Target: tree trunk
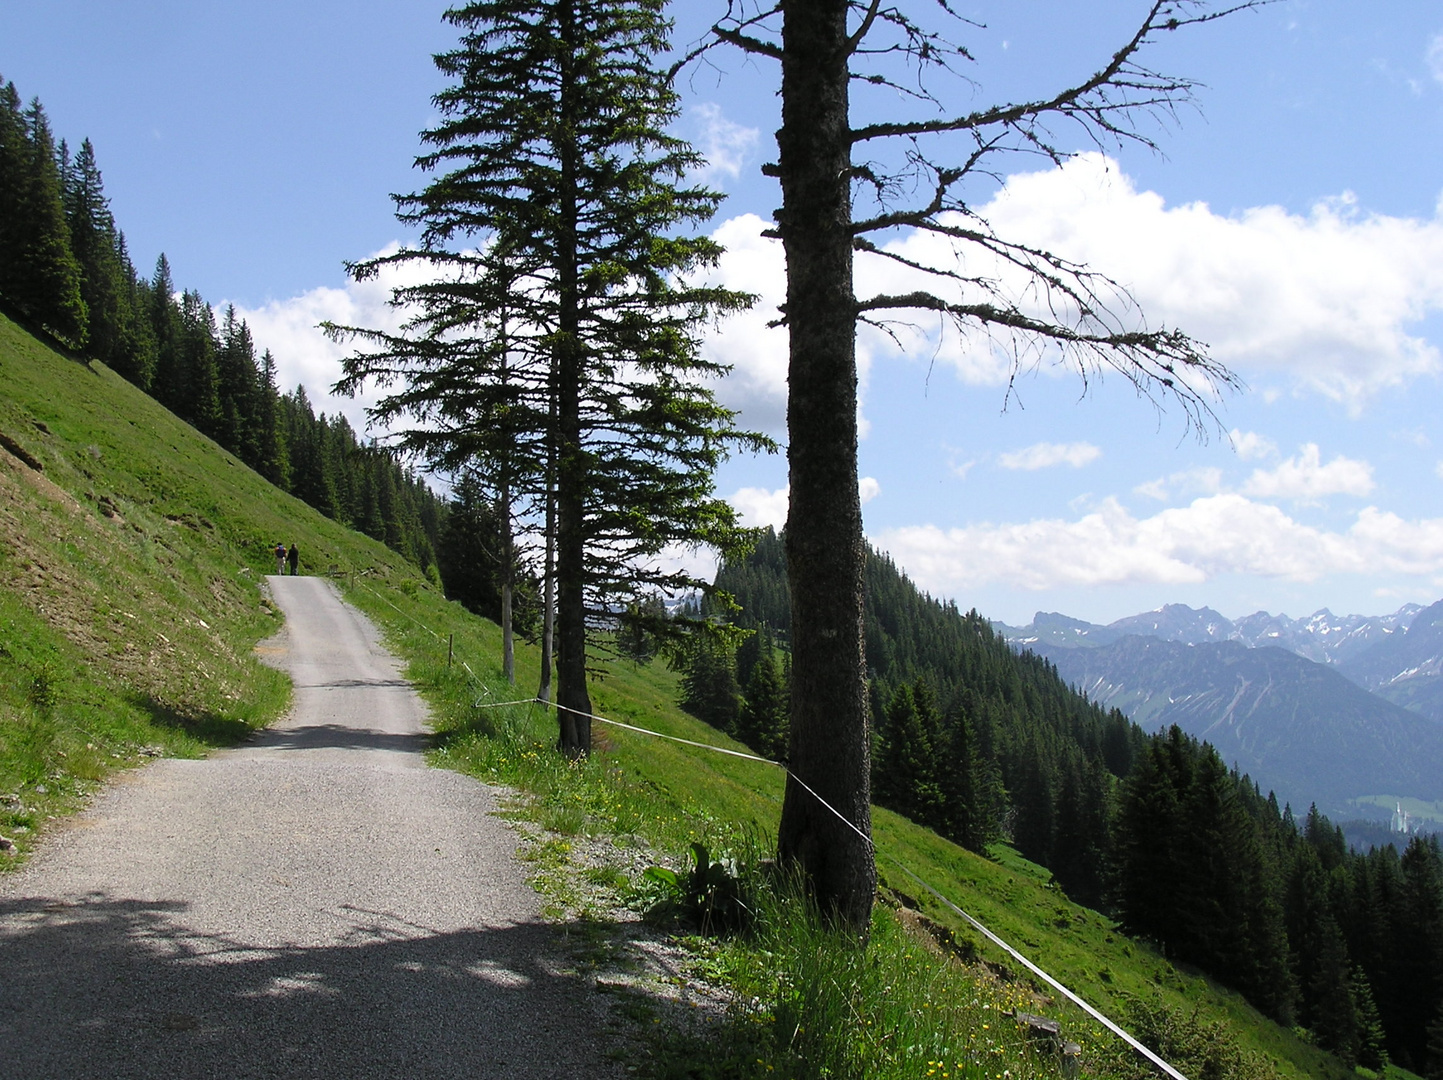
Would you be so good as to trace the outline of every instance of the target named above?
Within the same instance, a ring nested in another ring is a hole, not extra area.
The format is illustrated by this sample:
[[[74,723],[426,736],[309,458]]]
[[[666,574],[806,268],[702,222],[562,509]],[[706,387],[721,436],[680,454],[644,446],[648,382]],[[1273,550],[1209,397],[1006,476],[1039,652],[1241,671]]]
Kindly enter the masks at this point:
[[[540,701],[549,702],[552,696],[553,644],[555,622],[555,539],[556,521],[553,474],[555,469],[553,465],[548,468],[546,503],[545,547],[543,571],[543,603],[540,665],[541,669],[537,697]]]
[[[578,256],[578,192],[576,130],[577,88],[568,44],[575,40],[575,16],[570,3],[563,3],[558,18],[562,60],[558,90],[560,130],[557,142],[560,175],[557,196],[557,286],[558,320],[555,351],[557,398],[557,697],[560,750],[572,758],[589,754],[591,705],[587,686],[585,606],[585,494],[588,477],[581,439],[580,401],[584,358],[580,335]]]
[[[783,117],[778,139],[783,205],[778,218],[788,264],[787,320],[790,340],[788,409],[790,501],[786,538],[792,617],[791,769],[829,808],[789,777],[779,832],[779,857],[802,868],[822,909],[865,934],[877,878],[870,840],[870,744],[862,632],[863,544],[857,477],[857,385],[852,258],[848,100],[847,0],[787,0],[783,4]]]
[[[502,558],[501,621],[503,652],[503,674],[510,685],[515,685],[515,658],[512,610],[515,566],[514,539],[511,524],[512,511],[509,486],[503,484],[498,509],[499,522],[502,532]]]

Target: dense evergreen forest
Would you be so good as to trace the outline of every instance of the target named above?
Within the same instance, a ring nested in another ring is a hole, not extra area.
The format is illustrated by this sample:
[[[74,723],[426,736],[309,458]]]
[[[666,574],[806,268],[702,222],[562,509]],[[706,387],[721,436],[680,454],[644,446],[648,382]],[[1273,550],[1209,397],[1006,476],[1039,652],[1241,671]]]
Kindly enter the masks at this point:
[[[499,606],[493,574],[477,573],[474,543],[497,534],[493,516],[473,492],[461,491],[449,506],[388,450],[363,441],[343,415],[317,414],[302,387],[283,393],[276,386],[276,361],[268,350],[258,357],[248,327],[229,306],[219,317],[196,291],[175,289],[167,256],[161,254],[149,279],[136,272],[105,195],[94,149],[87,138],[73,156],[64,141],[56,143],[39,100],[24,108],[13,82],[0,86],[0,307],[30,329],[47,335],[74,355],[105,363],[281,488],[326,514],[379,540],[432,574],[447,577],[448,593],[483,614],[494,615]]]
[[[886,556],[872,552],[867,560],[865,629],[874,732],[873,791],[877,801],[979,852],[1000,838],[1049,869],[1069,896],[1114,915],[1128,933],[1154,941],[1172,960],[1196,967],[1239,991],[1274,1020],[1306,1029],[1315,1041],[1347,1062],[1377,1069],[1389,1058],[1432,1079],[1443,1078],[1443,859],[1436,839],[1414,838],[1401,854],[1391,845],[1360,853],[1349,849],[1340,830],[1314,809],[1299,817],[1224,764],[1213,748],[1175,729],[1150,736],[1116,710],[1104,711],[1065,685],[1047,660],[1013,650],[979,613],[934,600],[915,587]],[[785,754],[787,597],[783,542],[769,530],[746,559],[723,564],[715,582],[741,609],[722,616],[753,633],[735,650],[713,644],[688,656],[683,681],[683,706],[768,754]]]

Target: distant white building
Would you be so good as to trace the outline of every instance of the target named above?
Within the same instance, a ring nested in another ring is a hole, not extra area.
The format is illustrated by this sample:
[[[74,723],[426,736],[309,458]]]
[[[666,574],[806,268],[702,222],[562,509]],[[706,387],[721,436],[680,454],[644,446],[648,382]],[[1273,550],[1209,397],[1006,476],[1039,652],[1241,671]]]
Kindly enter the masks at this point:
[[[1419,822],[1401,808],[1401,803],[1397,803],[1395,811],[1390,823],[1390,831],[1410,835],[1418,831]]]

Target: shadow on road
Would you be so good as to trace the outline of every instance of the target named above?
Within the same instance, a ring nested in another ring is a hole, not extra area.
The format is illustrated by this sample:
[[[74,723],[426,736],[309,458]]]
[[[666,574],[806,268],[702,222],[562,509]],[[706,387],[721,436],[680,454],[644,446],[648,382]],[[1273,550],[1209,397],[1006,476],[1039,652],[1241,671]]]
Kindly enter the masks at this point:
[[[433,746],[431,735],[424,733],[396,733],[340,724],[313,724],[294,727],[270,728],[257,733],[242,746],[249,749],[302,750],[333,749],[366,750],[422,754]]]
[[[77,900],[0,899],[0,1039],[8,1077],[92,1077],[570,1077],[619,1075],[623,1067],[600,1059],[601,1048],[578,1034],[596,1028],[591,991],[549,958],[555,956],[554,931],[538,923],[439,934],[380,912],[340,909],[335,917],[350,924],[339,943],[262,948],[187,928],[185,903],[133,901],[97,894]]]

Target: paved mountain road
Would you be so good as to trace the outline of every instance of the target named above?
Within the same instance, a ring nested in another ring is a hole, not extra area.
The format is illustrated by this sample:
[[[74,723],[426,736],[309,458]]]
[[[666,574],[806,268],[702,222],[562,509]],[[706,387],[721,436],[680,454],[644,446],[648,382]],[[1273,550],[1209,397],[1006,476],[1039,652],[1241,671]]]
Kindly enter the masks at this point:
[[[601,1056],[596,996],[548,960],[555,944],[513,854],[514,837],[493,815],[490,789],[464,776],[424,766],[423,706],[380,645],[374,628],[319,578],[269,578],[287,628],[261,648],[296,684],[294,708],[287,720],[240,747],[199,761],[165,760],[120,778],[17,873],[0,879],[0,1074],[7,1078],[376,1077],[606,1077],[621,1070]]]

